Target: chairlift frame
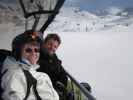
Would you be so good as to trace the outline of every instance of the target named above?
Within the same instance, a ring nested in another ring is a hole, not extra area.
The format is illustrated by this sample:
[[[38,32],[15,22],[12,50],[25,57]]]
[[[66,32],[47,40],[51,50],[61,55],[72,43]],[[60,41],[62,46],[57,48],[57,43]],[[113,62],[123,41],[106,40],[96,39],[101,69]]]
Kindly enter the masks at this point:
[[[37,15],[46,14],[50,14],[47,20],[38,31],[42,33],[44,33],[44,32],[46,29],[51,23],[54,19],[57,14],[58,14],[60,9],[64,3],[66,1],[64,0],[58,0],[54,9],[55,10],[47,10],[39,9],[38,11],[30,12],[26,11],[23,1],[24,0],[19,0],[19,2],[21,6],[22,10],[24,14],[24,18],[27,19],[32,16],[34,16],[35,20],[33,25],[32,30],[36,30],[37,24],[38,26],[39,20],[41,18],[37,17]],[[33,0],[30,1],[32,2]]]

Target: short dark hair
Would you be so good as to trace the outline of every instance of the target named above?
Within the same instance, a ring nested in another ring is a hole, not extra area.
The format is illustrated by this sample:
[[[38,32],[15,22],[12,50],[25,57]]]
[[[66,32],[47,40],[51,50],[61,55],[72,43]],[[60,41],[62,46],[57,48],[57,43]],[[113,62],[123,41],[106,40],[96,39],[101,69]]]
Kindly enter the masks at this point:
[[[43,43],[45,43],[49,40],[52,39],[58,41],[59,44],[61,44],[61,40],[58,34],[54,33],[50,33],[52,34],[48,34],[45,38]]]

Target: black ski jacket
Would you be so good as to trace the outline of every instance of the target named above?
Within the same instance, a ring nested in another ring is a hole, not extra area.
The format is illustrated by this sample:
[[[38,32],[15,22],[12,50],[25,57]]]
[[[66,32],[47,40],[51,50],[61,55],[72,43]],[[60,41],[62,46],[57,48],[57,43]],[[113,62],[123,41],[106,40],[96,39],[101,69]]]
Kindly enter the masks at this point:
[[[68,80],[65,72],[61,64],[61,59],[60,61],[55,53],[53,56],[49,56],[49,55],[45,49],[44,49],[40,51],[40,57],[39,61],[40,69],[39,67],[38,71],[47,73],[51,79],[54,89],[55,88],[56,90],[57,84],[58,81],[62,83],[66,88],[67,84],[67,80]]]

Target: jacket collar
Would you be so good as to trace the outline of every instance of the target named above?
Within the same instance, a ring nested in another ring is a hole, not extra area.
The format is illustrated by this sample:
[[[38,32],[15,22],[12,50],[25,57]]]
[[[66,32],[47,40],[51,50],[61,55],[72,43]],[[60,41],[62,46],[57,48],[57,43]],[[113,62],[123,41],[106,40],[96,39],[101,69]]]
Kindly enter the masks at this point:
[[[29,70],[35,70],[39,68],[41,66],[37,65],[29,65],[26,63],[24,63],[20,61],[15,61],[17,60],[13,57],[9,56],[8,55],[4,62],[2,68],[1,72],[3,73],[5,70],[12,69],[18,69],[20,66],[22,69]]]
[[[37,64],[34,65],[30,63],[27,59],[23,59],[19,61],[19,63],[22,67],[23,68],[26,70],[35,70],[39,68],[39,65]]]

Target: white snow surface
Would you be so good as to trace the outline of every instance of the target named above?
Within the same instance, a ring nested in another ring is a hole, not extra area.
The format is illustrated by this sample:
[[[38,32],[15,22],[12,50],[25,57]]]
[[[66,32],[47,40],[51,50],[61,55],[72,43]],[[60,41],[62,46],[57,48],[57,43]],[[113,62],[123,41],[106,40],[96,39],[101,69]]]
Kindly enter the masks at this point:
[[[63,42],[61,46],[58,51],[58,54],[63,61],[63,64],[66,69],[79,81],[85,81],[89,83],[92,87],[93,93],[96,96],[97,100],[132,100],[133,98],[132,94],[133,92],[133,76],[132,78],[133,68],[132,69],[133,63],[132,61],[133,57],[133,52],[132,54],[133,49],[132,40],[133,36],[131,31],[131,33],[121,32],[114,33],[110,32],[97,32],[95,33],[68,33],[60,34],[62,38]]]

